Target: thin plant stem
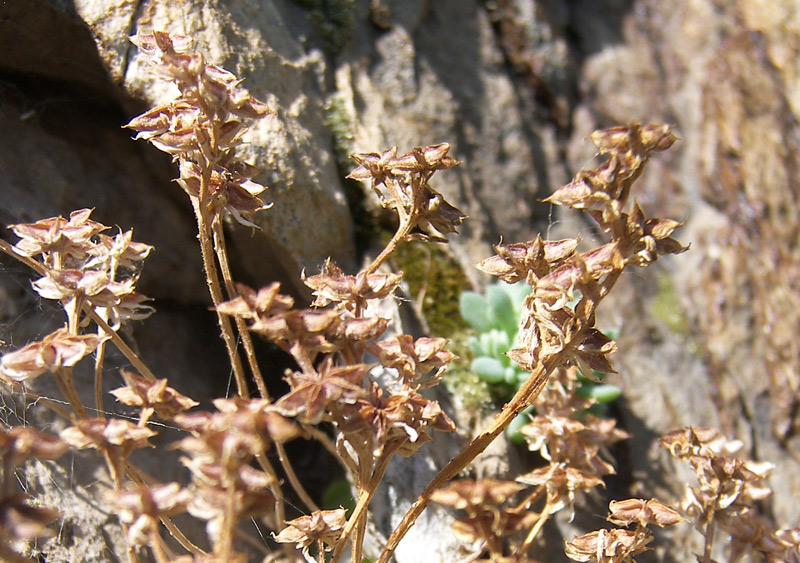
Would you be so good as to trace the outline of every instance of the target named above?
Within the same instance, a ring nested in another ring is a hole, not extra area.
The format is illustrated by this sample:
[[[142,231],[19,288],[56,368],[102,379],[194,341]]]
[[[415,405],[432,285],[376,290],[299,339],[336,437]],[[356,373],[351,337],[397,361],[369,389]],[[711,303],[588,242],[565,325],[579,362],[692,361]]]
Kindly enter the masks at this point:
[[[263,453],[256,455],[256,459],[261,467],[271,478],[271,482],[269,488],[276,500],[275,507],[275,517],[277,521],[277,527],[283,527],[286,521],[285,510],[285,502],[279,484],[279,480],[274,468]],[[284,544],[283,549],[286,556],[289,561],[295,561],[295,553],[288,544]]]
[[[105,354],[105,339],[99,343],[99,344],[96,350],[94,376],[94,391],[96,410],[99,417],[104,417],[102,384],[103,380],[103,369]]]
[[[213,246],[210,235],[210,222],[206,208],[206,203],[211,173],[210,163],[202,157],[200,166],[203,171],[199,196],[191,198],[195,213],[198,227],[198,235],[207,284],[217,316],[222,335],[233,371],[239,395],[245,398],[249,396],[248,388],[240,358],[238,353],[235,335],[229,318],[215,309],[223,300],[218,273],[214,255]]]
[[[340,535],[339,539],[330,559],[331,563],[336,563],[340,558],[348,537],[355,528],[359,521],[367,516],[366,510],[382,480],[390,460],[403,444],[403,442],[399,440],[385,448],[374,469],[371,476],[367,481],[366,485],[359,484],[358,498],[356,505]],[[361,563],[362,545],[353,542],[351,549],[351,561]]]
[[[65,397],[76,414],[82,419],[87,419],[89,418],[84,406],[72,382],[73,380],[72,368],[64,367],[56,368],[52,371],[60,390]]]
[[[244,319],[237,316],[234,320],[241,341],[245,350],[246,358],[260,395],[265,399],[269,399],[269,393],[263,376],[257,361],[251,336]],[[212,222],[214,237],[214,247],[220,267],[228,298],[232,299],[237,296],[230,268],[224,232],[221,221],[216,220]]]
[[[155,381],[156,377],[141,359],[108,323],[88,305],[84,305],[84,310],[89,315],[90,319],[98,325],[109,336],[111,341],[117,348],[139,372],[142,376],[151,381]]]
[[[312,512],[320,510],[319,508],[307,492],[298,478],[292,466],[284,448],[283,444],[276,442],[275,445],[279,459],[284,470],[291,485],[300,498],[300,499],[308,508]]]
[[[157,528],[153,527],[151,530],[150,535],[149,545],[153,553],[156,563],[168,563],[172,559],[167,552],[163,541],[161,538]]]
[[[388,563],[401,540],[429,503],[431,494],[443,486],[461,471],[493,442],[514,419],[519,413],[530,405],[544,388],[550,374],[558,363],[561,354],[557,354],[545,364],[540,364],[502,411],[496,417],[487,430],[475,438],[437,474],[409,509],[401,522],[391,534],[379,558],[377,563]]]
[[[524,555],[538,535],[544,525],[553,513],[553,508],[549,502],[547,502],[535,524],[531,529],[523,542],[518,549],[517,553],[519,557],[524,557]]]
[[[715,512],[712,507],[716,506],[719,499],[719,494],[709,510],[708,508],[707,510],[704,543],[704,551],[701,563],[709,563],[712,561],[711,554],[715,532]]]

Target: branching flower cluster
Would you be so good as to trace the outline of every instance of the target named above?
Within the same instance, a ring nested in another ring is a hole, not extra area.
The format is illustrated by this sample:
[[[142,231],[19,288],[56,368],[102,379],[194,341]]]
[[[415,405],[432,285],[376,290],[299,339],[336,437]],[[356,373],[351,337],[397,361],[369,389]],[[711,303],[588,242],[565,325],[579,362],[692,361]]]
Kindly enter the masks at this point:
[[[495,246],[496,255],[481,262],[477,268],[510,283],[524,281],[532,288],[523,305],[518,334],[519,347],[508,352],[508,356],[531,375],[498,415],[490,427],[477,437],[437,475],[410,509],[389,540],[380,558],[380,563],[387,563],[400,540],[430,501],[432,494],[460,472],[478,455],[526,408],[532,405],[554,371],[561,367],[575,365],[589,378],[594,370],[606,373],[615,372],[608,357],[616,348],[615,343],[595,327],[597,306],[613,287],[626,267],[650,265],[659,255],[680,253],[688,249],[670,237],[680,223],[671,220],[647,218],[638,203],[628,204],[633,183],[640,177],[652,153],[668,149],[677,140],[668,125],[632,125],[595,132],[591,137],[603,160],[597,169],[581,171],[571,183],[556,191],[547,201],[586,212],[611,239],[608,243],[584,252],[578,250],[579,240],[544,241],[540,236],[529,242]],[[565,488],[570,489],[564,473]]]
[[[634,561],[633,557],[648,550],[648,544],[654,539],[648,526],[654,525],[663,528],[677,524],[684,520],[675,510],[654,499],[646,500],[633,498],[610,503],[608,521],[621,528],[603,529],[574,538],[566,544],[566,553],[573,561],[604,563],[628,563]],[[631,525],[636,525],[633,530],[623,528]]]
[[[697,559],[702,563],[710,563],[712,547],[718,530],[730,536],[730,560],[735,561],[749,553],[757,553],[770,562],[800,562],[800,528],[775,530],[773,524],[758,512],[758,503],[769,497],[773,491],[763,483],[775,467],[770,462],[758,462],[734,457],[744,444],[736,440],[727,440],[716,428],[690,427],[670,432],[662,437],[661,444],[675,458],[689,463],[697,474],[699,486],[689,488],[682,507],[705,538],[703,555]]]
[[[14,246],[0,240],[0,249],[31,267],[38,276],[32,287],[42,298],[59,301],[66,314],[64,327],[0,358],[0,378],[10,386],[39,399],[30,388],[36,378],[52,372],[72,411],[50,405],[71,424],[56,439],[29,428],[0,429],[3,481],[0,499],[0,559],[27,562],[22,543],[48,536],[56,511],[35,506],[14,490],[14,472],[27,458],[54,459],[68,450],[95,450],[104,460],[114,486],[106,501],[116,509],[127,543],[127,560],[136,563],[146,548],[157,563],[244,562],[248,559],[237,541],[240,522],[259,517],[272,531],[272,539],[284,548],[275,560],[336,563],[349,547],[351,561],[361,563],[371,501],[394,455],[414,456],[436,431],[453,432],[456,426],[440,404],[422,393],[440,382],[443,371],[455,357],[444,338],[410,336],[390,329],[390,320],[379,315],[382,301],[392,299],[403,277],[382,267],[402,241],[446,242],[466,217],[430,184],[436,173],[458,165],[447,144],[353,155],[358,165],[348,177],[369,183],[384,207],[398,213],[398,228],[384,250],[361,271],[350,275],[328,260],[319,273],[301,277],[315,298],[310,307],[301,308],[274,283],[256,290],[233,281],[222,226],[228,218],[256,228],[257,213],[270,207],[260,196],[266,188],[253,180],[259,170],[236,155],[251,120],[272,114],[241,85],[241,80],[197,54],[190,38],[155,31],[132,39],[158,76],[175,84],[179,97],[131,120],[127,127],[176,160],[179,182],[194,208],[207,283],[236,382],[236,396],[214,401],[214,410],[197,412],[198,403],[156,376],[118,333],[124,322],[146,318],[154,310],[135,289],[141,265],[153,248],[133,240],[131,231],[108,235],[109,228],[91,219],[92,209],[12,227],[19,240]],[[650,265],[658,256],[687,250],[671,236],[679,222],[648,217],[629,194],[650,156],[676,141],[669,126],[633,124],[592,134],[603,160],[597,169],[584,171],[547,201],[586,212],[608,236],[608,243],[582,252],[578,239],[502,244],[478,268],[509,283],[524,282],[531,288],[523,304],[516,348],[507,355],[530,375],[486,430],[471,442],[430,483],[387,542],[378,560],[387,563],[402,537],[431,500],[463,512],[455,533],[471,545],[474,559],[523,562],[545,523],[559,510],[573,510],[578,493],[591,490],[613,471],[605,447],[627,436],[610,421],[587,413],[594,400],[576,396],[577,374],[614,373],[609,357],[617,345],[595,327],[596,309],[626,267]],[[732,532],[736,554],[755,549],[777,560],[797,547],[798,531],[770,531],[751,506],[764,495],[757,483],[766,476],[766,467],[725,457],[705,430],[697,429],[665,441],[673,455],[689,460],[700,476],[701,486],[693,490],[685,511],[698,520],[709,546],[716,526]],[[654,500],[631,499],[611,504],[610,522],[635,529],[600,530],[572,540],[567,555],[578,561],[631,562],[651,541],[648,525],[667,526],[681,520],[675,512]],[[293,470],[283,444],[299,437],[319,439],[347,467],[357,500],[354,509],[320,510]],[[513,480],[450,481],[473,461],[521,412],[531,406],[536,413],[522,431],[530,449],[540,453],[545,465]],[[157,418],[184,432],[176,447],[188,472],[187,484],[155,482],[137,469],[130,457],[158,434]],[[253,347],[253,333],[287,352],[297,365],[283,374],[290,391],[271,398]],[[126,385],[111,391],[119,403],[139,413],[130,419],[107,416],[103,404],[104,347],[110,343],[132,364],[120,374]],[[90,417],[75,388],[73,368],[93,353],[96,417]],[[204,523],[210,547],[202,549],[187,538],[171,518],[186,514]],[[307,513],[294,519],[287,516],[284,477]],[[184,550],[178,554],[163,538],[165,528]],[[284,476],[272,466],[277,456]]]

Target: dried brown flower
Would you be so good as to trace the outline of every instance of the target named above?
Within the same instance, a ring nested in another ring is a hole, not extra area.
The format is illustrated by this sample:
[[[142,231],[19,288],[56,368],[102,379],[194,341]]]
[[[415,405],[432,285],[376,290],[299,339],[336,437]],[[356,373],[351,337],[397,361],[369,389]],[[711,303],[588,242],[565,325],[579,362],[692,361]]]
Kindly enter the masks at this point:
[[[575,538],[566,543],[565,552],[570,559],[581,562],[616,563],[633,562],[633,557],[648,550],[647,545],[653,539],[651,535],[623,529],[613,529],[609,530],[601,529]]]
[[[82,209],[71,212],[69,221],[59,216],[27,224],[18,224],[9,226],[21,240],[14,247],[20,254],[31,257],[35,257],[41,254],[45,255],[45,264],[54,268],[71,267],[70,263],[63,263],[69,259],[80,261],[84,259],[87,253],[87,246],[95,235],[110,228],[89,219],[93,209]],[[59,257],[55,264],[50,258],[55,255]]]
[[[317,424],[322,420],[328,405],[332,403],[345,404],[354,404],[359,397],[364,394],[363,382],[371,366],[364,364],[333,366],[333,358],[329,355],[317,369],[311,372],[298,372],[286,374],[292,390],[274,405],[278,411],[288,416],[298,416],[305,422]]]
[[[33,506],[29,503],[27,495],[20,493],[0,499],[0,544],[4,544],[0,549],[0,555],[5,556],[4,551],[11,552],[8,548],[8,543],[15,540],[24,539],[33,539],[52,536],[54,532],[46,526],[62,515],[58,512],[49,508]]]
[[[440,370],[457,357],[451,352],[444,349],[449,341],[443,338],[422,337],[415,340],[409,335],[402,334],[390,340],[385,340],[371,344],[367,349],[376,356],[384,367],[396,369],[403,383],[408,384],[417,383],[419,379],[436,370]],[[436,383],[436,377],[433,377],[432,384]],[[420,383],[425,387],[429,385]]]
[[[627,499],[620,501],[611,501],[609,505],[609,514],[607,520],[619,526],[626,526],[635,522],[640,528],[653,524],[662,528],[676,524],[685,520],[672,508],[654,499],[647,500],[639,499]]]
[[[339,538],[347,519],[345,510],[341,508],[333,510],[323,510],[288,521],[286,527],[277,535],[272,535],[278,543],[294,543],[298,549],[302,550],[303,554],[307,561],[315,561],[309,553],[310,546],[315,544],[322,545],[333,545]]]
[[[147,440],[157,434],[148,428],[140,427],[128,421],[116,418],[108,419],[95,419],[81,420],[76,425],[61,431],[60,438],[73,447],[80,449],[93,448],[101,449],[116,448],[123,452],[124,458],[133,450],[152,446]]]
[[[54,436],[47,435],[31,427],[18,426],[7,430],[0,427],[0,455],[8,461],[12,468],[30,457],[41,459],[55,459],[61,456],[67,449],[67,445],[58,438]]]
[[[398,232],[402,239],[446,242],[444,235],[454,232],[467,216],[446,201],[443,196],[429,185],[429,180],[435,171],[454,167],[458,163],[447,154],[450,148],[449,144],[443,143],[422,148],[418,146],[405,155],[397,157],[397,148],[393,147],[382,154],[372,153],[357,154],[352,156],[360,165],[347,177],[359,180],[371,180],[371,185],[385,208],[394,209],[398,212],[401,224]],[[378,188],[381,184],[387,189],[388,195]],[[416,228],[418,232],[410,232]]]
[[[184,512],[191,498],[191,494],[187,489],[182,489],[178,483],[169,483],[152,486],[139,486],[134,489],[125,491],[116,491],[108,496],[108,502],[119,510],[118,514],[121,522],[128,524],[127,539],[131,545],[149,545],[153,540],[153,534],[157,534],[160,526],[160,517],[171,517]]]
[[[81,335],[72,335],[65,327],[46,336],[43,340],[31,343],[22,348],[4,355],[0,361],[0,374],[10,380],[20,382],[31,380],[46,372],[68,367],[73,367],[84,357],[94,351],[97,347],[106,337],[91,334]]]
[[[174,416],[200,404],[188,397],[167,386],[167,379],[152,381],[123,369],[122,373],[127,385],[109,392],[125,405],[141,407],[141,413],[140,420],[147,421],[154,411],[164,420],[172,420]]]
[[[303,279],[305,285],[312,289],[316,299],[312,305],[314,307],[324,307],[332,303],[339,305],[352,312],[361,311],[365,308],[369,299],[384,299],[391,295],[397,287],[403,276],[395,274],[382,274],[361,272],[355,276],[348,276],[339,268],[328,259],[324,264],[322,273]]]

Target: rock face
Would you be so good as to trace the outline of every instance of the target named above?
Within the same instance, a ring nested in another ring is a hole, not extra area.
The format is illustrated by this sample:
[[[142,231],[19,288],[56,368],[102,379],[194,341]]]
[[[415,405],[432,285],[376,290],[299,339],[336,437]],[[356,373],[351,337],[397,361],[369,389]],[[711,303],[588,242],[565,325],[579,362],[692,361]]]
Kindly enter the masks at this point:
[[[606,322],[622,325],[620,364],[626,400],[620,414],[636,437],[625,454],[629,488],[680,496],[682,487],[669,463],[651,451],[652,436],[688,424],[713,424],[747,442],[749,455],[778,464],[770,484],[777,494],[765,511],[787,527],[800,519],[797,461],[800,348],[796,344],[800,323],[798,181],[800,146],[800,10],[790,1],[530,0],[321,0],[101,1],[11,0],[0,5],[0,117],[0,221],[8,225],[94,206],[97,220],[135,230],[135,239],[155,245],[139,289],[154,298],[163,320],[135,328],[144,355],[175,377],[175,387],[206,381],[208,398],[226,385],[223,350],[208,344],[208,359],[199,359],[188,342],[215,342],[214,318],[203,324],[208,305],[190,207],[171,179],[176,174],[169,161],[119,128],[134,114],[175,95],[151,76],[127,37],[139,30],[163,30],[195,37],[209,60],[246,78],[246,88],[277,111],[248,136],[247,159],[265,170],[259,178],[275,206],[258,217],[261,232],[229,228],[237,278],[257,287],[278,279],[303,297],[296,279],[302,267],[314,272],[328,255],[349,271],[357,265],[353,223],[345,191],[346,154],[449,142],[462,165],[437,176],[437,189],[471,217],[449,247],[476,284],[484,283],[468,265],[490,254],[492,243],[530,240],[538,232],[591,232],[539,202],[589,162],[594,151],[585,138],[594,129],[632,121],[675,123],[682,142],[650,164],[638,197],[649,213],[686,220],[680,239],[693,244],[693,251],[626,283],[641,297],[621,299]],[[28,315],[36,305],[22,290],[24,276],[1,282],[0,338],[14,347],[42,333]],[[683,323],[670,325],[654,311],[653,303],[670,298]],[[687,561],[693,547],[688,539],[685,550],[658,551],[661,561]],[[166,344],[173,322],[189,328],[173,343]],[[79,553],[53,553],[50,560],[84,559]],[[663,475],[648,477],[653,460],[662,465]]]

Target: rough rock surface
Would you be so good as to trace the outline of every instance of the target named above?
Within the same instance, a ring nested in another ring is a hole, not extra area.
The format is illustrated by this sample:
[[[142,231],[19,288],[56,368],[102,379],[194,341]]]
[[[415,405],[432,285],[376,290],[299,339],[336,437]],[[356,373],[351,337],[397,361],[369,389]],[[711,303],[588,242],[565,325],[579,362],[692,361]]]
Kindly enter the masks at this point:
[[[188,203],[170,180],[174,174],[169,161],[118,128],[132,115],[173,95],[150,77],[126,37],[140,29],[161,29],[195,36],[210,60],[246,78],[246,87],[277,110],[249,138],[248,158],[262,167],[274,208],[259,217],[260,234],[231,229],[238,278],[257,286],[279,278],[289,285],[303,266],[312,271],[330,254],[346,269],[358,264],[343,183],[345,152],[376,151],[449,141],[462,165],[437,177],[437,188],[471,217],[449,247],[476,283],[485,283],[467,266],[489,254],[491,243],[532,239],[539,230],[572,235],[586,227],[538,202],[590,162],[594,151],[584,137],[596,128],[632,121],[675,122],[682,142],[650,163],[639,198],[649,213],[686,220],[678,238],[694,244],[691,252],[625,281],[630,290],[607,310],[608,324],[622,325],[619,365],[625,396],[619,415],[636,438],[622,449],[628,490],[680,497],[685,476],[651,446],[659,434],[682,425],[711,424],[745,441],[749,455],[778,464],[770,484],[777,494],[765,508],[781,525],[798,525],[800,484],[797,406],[800,402],[798,187],[800,143],[800,9],[790,0],[679,0],[539,0],[370,0],[311,2],[283,0],[104,1],[10,0],[0,5],[0,222],[9,224],[95,206],[98,220],[134,229],[137,239],[157,246],[140,285],[168,319],[135,327],[143,354],[185,386],[207,381],[209,397],[227,382],[222,354],[199,360],[187,342],[213,342],[217,327],[200,323],[208,303]],[[0,283],[0,339],[15,347],[41,333],[20,269],[4,260],[1,273],[14,269],[12,280]],[[686,561],[695,547],[689,537],[684,550],[656,548],[657,560]],[[671,325],[652,305],[666,298],[683,322]],[[192,330],[165,344],[172,323]]]

